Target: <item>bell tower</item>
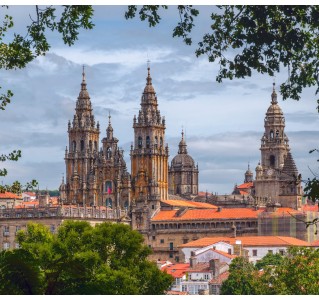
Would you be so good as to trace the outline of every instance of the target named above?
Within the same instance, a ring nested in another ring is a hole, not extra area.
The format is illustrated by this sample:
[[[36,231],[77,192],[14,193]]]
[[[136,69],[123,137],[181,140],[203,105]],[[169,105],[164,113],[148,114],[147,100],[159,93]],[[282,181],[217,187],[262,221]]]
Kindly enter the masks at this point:
[[[69,120],[68,126],[69,148],[66,147],[65,155],[66,171],[66,184],[65,188],[66,192],[66,196],[65,203],[71,204],[90,205],[96,205],[97,193],[96,171],[94,167],[94,161],[98,154],[99,144],[99,136],[100,132],[99,127],[99,123],[96,124],[94,117],[89,94],[86,87],[85,71],[83,66],[81,89],[76,104],[75,113],[72,124]]]
[[[165,143],[165,120],[158,109],[157,97],[152,82],[149,64],[148,66],[148,74],[146,80],[146,84],[141,99],[141,108],[139,111],[138,117],[134,116],[133,122],[134,134],[134,145],[132,145],[130,153],[131,159],[132,194],[133,211],[140,211],[136,220],[135,228],[147,227],[146,221],[160,206],[160,200],[164,200],[168,199],[168,160],[169,152],[168,147]]]
[[[261,152],[261,161],[256,168],[256,180],[254,181],[256,201],[260,205],[265,205],[268,203],[278,203],[284,206],[291,207],[296,209],[300,207],[301,200],[301,187],[300,180],[297,180],[298,172],[290,152],[289,140],[285,132],[285,119],[282,111],[277,101],[277,95],[275,89],[275,84],[273,84],[273,90],[271,96],[271,104],[268,109],[264,121],[264,125],[265,131],[262,137],[260,150]]]

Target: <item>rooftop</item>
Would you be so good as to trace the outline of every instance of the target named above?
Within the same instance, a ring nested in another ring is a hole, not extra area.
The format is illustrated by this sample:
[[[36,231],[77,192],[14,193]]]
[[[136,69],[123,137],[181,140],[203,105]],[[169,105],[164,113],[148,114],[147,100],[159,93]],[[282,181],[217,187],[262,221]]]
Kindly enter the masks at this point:
[[[161,200],[161,203],[171,206],[181,207],[198,208],[217,208],[216,206],[208,203],[198,202],[191,201],[185,200]]]
[[[23,196],[19,195],[9,192],[5,191],[7,192],[1,193],[0,194],[0,199],[22,199],[22,197]]]
[[[232,237],[209,237],[203,238],[178,246],[180,248],[195,248],[206,247],[214,244],[220,242],[224,242],[232,245],[236,245],[236,241],[240,241],[243,246],[249,247],[254,246],[258,247],[267,246],[311,246],[311,244],[305,241],[296,238],[284,236],[241,236],[236,238]]]
[[[190,264],[188,263],[181,263],[179,264],[174,264],[166,265],[161,268],[162,271],[166,271],[167,273],[171,275],[175,278],[179,278],[183,277],[186,273],[190,266]]]

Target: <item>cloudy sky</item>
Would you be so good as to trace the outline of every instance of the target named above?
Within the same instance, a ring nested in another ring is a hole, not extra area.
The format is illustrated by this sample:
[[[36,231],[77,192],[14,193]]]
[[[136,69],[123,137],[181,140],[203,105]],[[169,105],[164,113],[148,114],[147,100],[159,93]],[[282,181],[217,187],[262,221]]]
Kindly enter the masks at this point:
[[[35,60],[24,69],[8,71],[0,70],[0,85],[4,89],[12,89],[15,95],[12,102],[4,111],[0,111],[0,153],[6,153],[14,149],[21,149],[23,156],[19,162],[0,164],[7,167],[9,175],[0,179],[5,184],[18,180],[25,182],[35,178],[39,181],[40,188],[57,189],[65,172],[64,151],[68,143],[67,122],[73,119],[75,105],[80,89],[82,65],[86,66],[87,87],[91,98],[94,114],[101,126],[100,140],[105,136],[108,112],[111,111],[114,134],[119,140],[119,144],[125,151],[126,162],[129,168],[129,150],[133,137],[132,123],[134,114],[138,114],[141,95],[144,88],[147,71],[147,60],[151,60],[151,74],[161,113],[166,119],[166,140],[170,149],[170,161],[177,153],[177,146],[180,141],[182,126],[185,130],[189,153],[199,165],[199,190],[222,194],[231,192],[234,185],[243,181],[248,162],[253,170],[260,159],[260,139],[263,133],[265,113],[270,104],[273,78],[256,74],[244,80],[227,80],[220,84],[215,81],[218,65],[208,62],[206,57],[196,58],[194,52],[203,34],[209,32],[209,16],[213,7],[199,7],[200,12],[193,35],[193,46],[186,46],[179,38],[172,38],[172,31],[178,20],[177,10],[172,6],[163,15],[161,24],[154,28],[139,20],[124,20],[125,6],[96,6],[93,21],[96,27],[89,31],[82,31],[76,44],[70,48],[64,45],[58,35],[49,33],[49,41],[52,46],[48,54]],[[310,155],[308,150],[318,147],[319,134],[318,129],[319,124],[314,89],[306,89],[300,102],[290,100],[282,101],[278,94],[279,103],[286,117],[286,132],[290,140],[291,150],[297,166],[304,178],[313,177],[309,169],[318,172],[315,154]],[[30,22],[29,15],[34,15],[34,7],[17,6],[9,10],[15,22],[14,32],[25,34],[25,26]],[[285,70],[275,77],[278,85],[286,79],[287,74]]]

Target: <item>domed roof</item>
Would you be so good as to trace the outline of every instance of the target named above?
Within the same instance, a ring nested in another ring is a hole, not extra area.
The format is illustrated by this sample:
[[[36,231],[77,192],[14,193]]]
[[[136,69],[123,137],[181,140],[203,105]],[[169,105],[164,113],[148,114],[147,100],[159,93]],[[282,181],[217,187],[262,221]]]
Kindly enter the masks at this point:
[[[182,138],[179,144],[179,150],[177,155],[172,159],[172,164],[171,162],[172,167],[178,166],[179,167],[183,166],[184,167],[194,167],[195,165],[195,163],[193,159],[190,155],[187,154],[187,145],[184,139],[184,133],[182,129]]]
[[[177,154],[172,160],[172,161],[171,165],[175,167],[177,166],[190,167],[194,167],[195,165],[195,163],[193,159],[190,155],[184,153],[182,154]]]
[[[275,89],[275,85],[273,82],[273,91],[271,95],[271,104],[267,111],[267,114],[278,114],[283,115],[283,113],[279,105],[278,104],[277,99],[277,95]]]

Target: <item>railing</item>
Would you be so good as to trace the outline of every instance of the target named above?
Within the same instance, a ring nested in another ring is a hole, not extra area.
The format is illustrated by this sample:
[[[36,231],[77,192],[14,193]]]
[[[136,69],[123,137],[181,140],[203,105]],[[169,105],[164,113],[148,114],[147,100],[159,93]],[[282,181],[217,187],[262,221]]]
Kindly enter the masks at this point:
[[[118,220],[123,217],[126,216],[127,212],[126,210],[114,209],[103,207],[79,207],[61,206],[56,207],[36,208],[18,208],[4,209],[0,209],[0,218],[6,218],[12,219],[19,218],[58,218],[56,217],[65,218],[70,218],[93,219],[99,219]]]

